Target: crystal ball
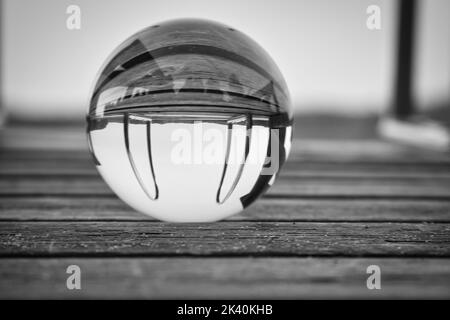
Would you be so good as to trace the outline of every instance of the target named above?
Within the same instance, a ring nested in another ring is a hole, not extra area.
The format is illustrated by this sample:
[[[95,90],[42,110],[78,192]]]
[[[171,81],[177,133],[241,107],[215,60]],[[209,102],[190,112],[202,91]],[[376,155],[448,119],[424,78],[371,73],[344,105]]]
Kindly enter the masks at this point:
[[[94,84],[87,116],[87,130],[89,147],[99,173],[119,198],[138,211],[164,221],[179,222],[207,222],[219,220],[239,212],[252,203],[272,185],[289,152],[292,133],[292,110],[287,86],[277,66],[263,48],[245,34],[231,27],[211,21],[195,19],[178,19],[157,24],[137,32],[118,46],[103,65]]]

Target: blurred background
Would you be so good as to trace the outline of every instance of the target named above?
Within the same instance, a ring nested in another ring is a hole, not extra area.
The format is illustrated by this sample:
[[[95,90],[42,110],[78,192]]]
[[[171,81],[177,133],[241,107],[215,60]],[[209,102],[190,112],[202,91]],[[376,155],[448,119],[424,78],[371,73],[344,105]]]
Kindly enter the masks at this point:
[[[92,84],[101,65],[116,46],[136,31],[160,21],[181,17],[200,17],[219,21],[245,32],[267,50],[276,62],[287,80],[296,113],[359,116],[384,115],[391,107],[394,94],[398,35],[398,19],[399,1],[367,0],[293,0],[275,1],[239,0],[219,1],[197,0],[134,0],[130,1],[46,0],[42,1],[2,0],[1,21],[1,103],[10,119],[63,120],[80,121],[84,118]],[[412,94],[417,110],[442,116],[441,110],[448,110],[450,81],[449,50],[450,33],[449,20],[450,2],[446,0],[418,0],[416,5],[412,63]],[[69,15],[66,11],[70,5],[77,5],[81,10],[80,29],[70,30],[65,26]],[[370,15],[366,11],[371,4],[380,7],[380,29],[369,30],[366,23]]]

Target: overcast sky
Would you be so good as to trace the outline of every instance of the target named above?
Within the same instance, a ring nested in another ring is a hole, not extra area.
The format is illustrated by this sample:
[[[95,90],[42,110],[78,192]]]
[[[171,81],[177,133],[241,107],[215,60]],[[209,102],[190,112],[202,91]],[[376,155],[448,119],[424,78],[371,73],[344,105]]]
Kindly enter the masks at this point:
[[[125,39],[137,31],[160,21],[181,17],[195,17],[211,19],[230,25],[249,35],[265,48],[278,64],[288,83],[296,111],[303,112],[373,113],[383,111],[388,105],[391,91],[396,8],[395,1],[385,0],[264,0],[229,0],[225,1],[203,0],[118,0],[114,1],[98,0],[44,0],[40,1],[4,0],[2,14],[2,101],[12,114],[51,117],[55,116],[82,117],[86,110],[92,83],[98,70],[111,51]],[[416,94],[421,105],[433,105],[449,99],[449,39],[450,1],[441,0],[420,1],[419,18]],[[366,26],[366,9],[371,3],[381,7],[381,30],[368,30]],[[66,7],[76,3],[81,9],[81,30],[66,29]]]

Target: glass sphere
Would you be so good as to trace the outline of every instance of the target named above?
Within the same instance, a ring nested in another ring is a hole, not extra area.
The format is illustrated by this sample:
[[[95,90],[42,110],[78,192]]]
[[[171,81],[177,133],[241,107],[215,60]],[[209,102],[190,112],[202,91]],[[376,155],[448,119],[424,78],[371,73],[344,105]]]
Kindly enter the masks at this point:
[[[210,21],[194,19],[178,19],[151,26],[135,34],[125,41],[113,52],[99,72],[91,98],[87,119],[88,143],[99,172],[111,189],[124,201],[136,210],[162,220],[176,222],[204,222],[215,221],[237,213],[249,205],[272,184],[290,149],[292,126],[292,112],[287,87],[279,70],[271,58],[257,43],[241,32],[222,24]]]

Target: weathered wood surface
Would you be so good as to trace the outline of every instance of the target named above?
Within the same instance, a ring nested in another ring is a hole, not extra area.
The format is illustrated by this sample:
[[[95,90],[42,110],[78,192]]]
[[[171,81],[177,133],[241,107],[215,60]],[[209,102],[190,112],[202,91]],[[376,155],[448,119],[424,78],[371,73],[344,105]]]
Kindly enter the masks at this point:
[[[303,130],[307,138],[294,141],[292,154],[275,185],[268,194],[242,213],[218,223],[182,225],[163,223],[133,211],[113,194],[99,177],[87,151],[82,127],[44,127],[27,125],[8,128],[0,134],[0,298],[275,298],[450,298],[450,154],[420,150],[377,140],[367,134],[364,139],[336,140],[317,139]],[[77,263],[83,270],[83,290],[66,290],[66,266]],[[366,285],[366,267],[373,263],[382,268],[382,290],[367,290]],[[314,134],[324,135],[321,128]]]
[[[450,201],[414,200],[356,199],[280,199],[262,198],[241,213],[228,218],[229,221],[273,221],[318,222],[322,221],[375,222],[450,222]],[[0,221],[60,221],[153,221],[152,217],[136,212],[116,197],[56,197],[52,196],[26,197],[2,197],[0,203]]]
[[[0,256],[50,256],[54,255],[65,256],[159,256],[176,255],[213,256],[420,256],[424,257],[443,256],[450,256],[450,225],[446,223],[341,223],[328,222],[324,223],[288,222],[222,222],[207,224],[179,224],[143,222],[91,222],[24,222],[18,223],[4,222],[0,223]]]
[[[422,150],[375,139],[362,139],[350,138],[346,140],[334,140],[309,138],[305,139],[294,129],[295,138],[289,160],[296,162],[297,160],[324,163],[334,162],[341,163],[361,163],[376,164],[374,163],[429,165],[434,166],[436,165],[450,167],[450,154],[428,150]],[[43,127],[35,126],[17,126],[3,130],[0,139],[1,154],[0,159],[5,156],[11,151],[9,157],[15,158],[20,157],[28,159],[30,152],[46,150],[47,155],[35,154],[32,158],[41,157],[53,159],[54,152],[61,154],[61,151],[68,152],[64,158],[74,159],[75,153],[86,159],[87,144],[84,127],[78,126]],[[321,128],[314,128],[319,131],[328,131]],[[332,137],[332,133],[328,136]]]
[[[450,163],[405,163],[355,161],[347,162],[328,160],[317,161],[305,160],[295,160],[290,159],[283,167],[280,176],[293,177],[320,178],[324,177],[333,178],[383,179],[394,178],[417,179],[421,178],[434,179],[450,179]],[[75,152],[48,152],[50,154],[36,155],[37,151],[24,153],[10,150],[8,151],[0,150],[0,178],[6,178],[10,176],[39,176],[44,177],[49,175],[66,176],[76,175],[82,177],[97,176],[98,173],[87,151]]]
[[[234,299],[239,298],[259,298],[263,299],[284,298],[341,298],[372,299],[395,298],[450,298],[448,282],[450,278],[450,259],[386,258],[207,258],[175,258],[48,258],[2,259],[0,267],[0,289],[0,298],[25,298],[32,299],[59,298],[63,299],[86,298],[128,298],[145,299],[178,298],[182,299],[197,298],[209,299],[214,298]],[[67,277],[66,268],[70,265],[78,265],[82,271],[82,290],[67,290],[65,285]],[[380,290],[368,290],[366,286],[367,275],[366,270],[369,265],[380,265],[383,276]]]
[[[304,178],[286,177],[277,180],[267,193],[267,196],[302,198],[300,197],[373,197],[396,198],[413,198],[450,200],[450,179],[369,179],[347,178]],[[97,196],[102,195],[114,196],[113,192],[99,176],[84,177],[75,175],[57,176],[52,175],[47,177],[35,176],[14,176],[2,177],[0,181],[0,195],[22,194],[27,195],[74,195]]]

